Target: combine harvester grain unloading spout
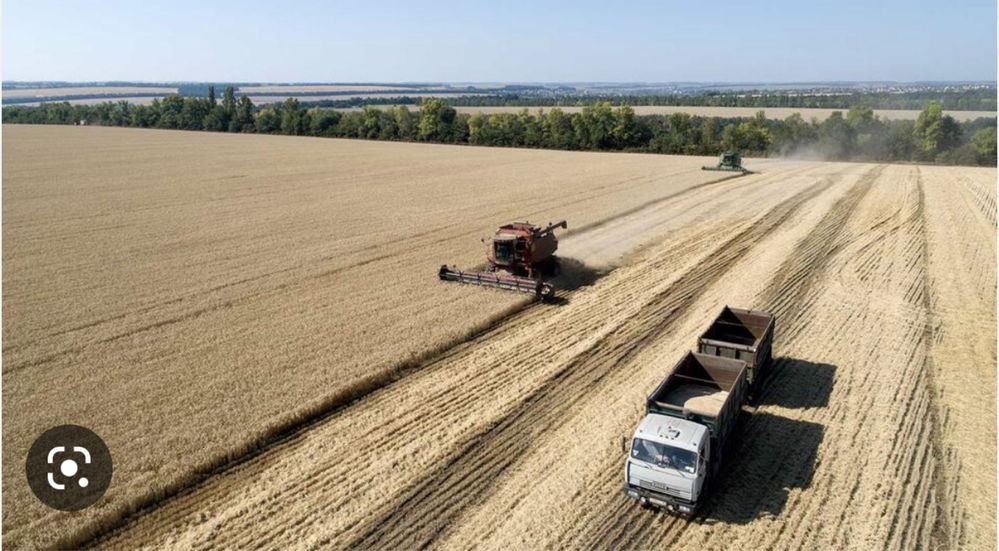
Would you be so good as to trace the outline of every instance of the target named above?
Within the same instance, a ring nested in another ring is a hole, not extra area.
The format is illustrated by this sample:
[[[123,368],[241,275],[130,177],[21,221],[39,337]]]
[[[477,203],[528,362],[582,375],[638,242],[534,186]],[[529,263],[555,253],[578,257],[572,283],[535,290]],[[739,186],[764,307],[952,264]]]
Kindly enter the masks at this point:
[[[517,222],[501,226],[488,241],[487,252],[488,266],[484,272],[463,271],[442,264],[438,273],[441,280],[472,284],[535,294],[539,299],[546,300],[554,298],[554,288],[544,280],[558,275],[560,271],[558,260],[554,255],[559,243],[553,231],[558,228],[567,229],[567,221],[562,221],[540,228],[527,222]]]

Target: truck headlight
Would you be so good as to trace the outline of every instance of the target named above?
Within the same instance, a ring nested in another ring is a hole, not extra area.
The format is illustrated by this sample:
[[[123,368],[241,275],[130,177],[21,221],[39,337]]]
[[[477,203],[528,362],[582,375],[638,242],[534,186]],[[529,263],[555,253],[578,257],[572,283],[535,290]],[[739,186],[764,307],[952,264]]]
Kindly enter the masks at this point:
[[[691,508],[685,505],[679,505],[679,510],[682,512],[686,513],[690,513],[691,512]]]

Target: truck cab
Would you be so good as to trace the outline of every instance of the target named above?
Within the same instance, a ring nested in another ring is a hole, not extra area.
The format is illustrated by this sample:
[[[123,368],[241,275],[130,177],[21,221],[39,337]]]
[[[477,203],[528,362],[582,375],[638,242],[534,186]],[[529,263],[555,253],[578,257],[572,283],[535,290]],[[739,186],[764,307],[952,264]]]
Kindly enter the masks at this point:
[[[684,515],[693,514],[706,480],[710,463],[710,435],[706,427],[688,420],[660,414],[650,413],[641,422],[633,435],[629,456],[625,465],[625,491],[628,496],[638,500],[644,506],[660,507]]]
[[[646,414],[634,433],[630,452],[625,463],[624,493],[644,506],[660,508],[688,517],[692,516],[703,499],[706,483],[719,472],[727,444],[741,409],[746,386],[746,362],[737,359],[687,352],[646,400]]]

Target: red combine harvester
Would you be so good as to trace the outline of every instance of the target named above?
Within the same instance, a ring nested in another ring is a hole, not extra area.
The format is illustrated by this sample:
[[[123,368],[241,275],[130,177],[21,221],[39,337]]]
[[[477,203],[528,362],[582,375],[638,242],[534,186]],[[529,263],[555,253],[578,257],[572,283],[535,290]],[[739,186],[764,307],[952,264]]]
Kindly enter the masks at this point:
[[[447,281],[453,281],[517,291],[532,293],[542,299],[551,299],[554,295],[554,289],[544,279],[559,275],[559,263],[554,254],[559,244],[553,230],[557,228],[568,228],[565,220],[540,228],[527,222],[508,224],[500,227],[489,241],[487,252],[488,265],[485,272],[464,272],[443,264],[439,271],[439,279]]]

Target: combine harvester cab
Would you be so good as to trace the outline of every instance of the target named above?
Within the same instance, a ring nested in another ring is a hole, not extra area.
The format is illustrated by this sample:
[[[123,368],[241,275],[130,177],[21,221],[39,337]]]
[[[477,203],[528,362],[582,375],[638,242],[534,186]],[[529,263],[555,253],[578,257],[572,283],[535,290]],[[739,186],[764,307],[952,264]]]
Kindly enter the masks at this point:
[[[713,166],[702,166],[702,170],[711,171],[737,172],[743,174],[753,173],[742,166],[740,153],[736,151],[728,151],[721,154],[718,164]]]
[[[625,464],[625,494],[647,507],[658,507],[688,517],[695,513],[709,480],[717,476],[740,411],[746,389],[746,365],[744,361],[688,352],[647,399],[646,415],[633,435],[630,454]]]
[[[527,222],[502,225],[488,241],[486,258],[488,263],[486,272],[462,271],[446,265],[441,266],[438,273],[439,279],[522,292],[531,293],[544,301],[554,298],[554,288],[544,280],[559,275],[559,262],[554,255],[559,245],[554,232],[557,228],[568,228],[565,220],[540,228]]]
[[[776,317],[768,312],[725,306],[708,328],[698,339],[698,353],[743,360],[747,363],[747,381],[749,385],[749,396],[752,400],[757,397],[761,384],[772,364],[772,346]]]

